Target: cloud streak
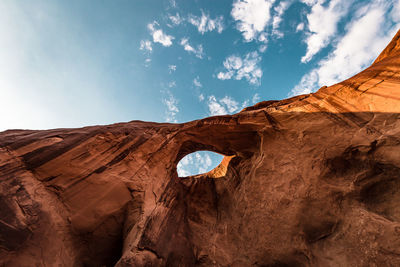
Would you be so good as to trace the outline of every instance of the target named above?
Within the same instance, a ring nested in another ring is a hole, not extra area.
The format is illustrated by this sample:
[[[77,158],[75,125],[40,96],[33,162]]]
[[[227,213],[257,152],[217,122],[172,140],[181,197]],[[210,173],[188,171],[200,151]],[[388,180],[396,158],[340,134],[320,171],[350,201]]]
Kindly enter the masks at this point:
[[[140,43],[140,50],[146,51],[148,52],[152,52],[152,42],[148,40],[141,40]]]
[[[208,97],[207,105],[209,110],[209,114],[212,116],[222,115],[231,114],[238,111],[239,109],[239,103],[229,96],[226,96],[221,99],[217,100],[217,98],[213,95],[212,95]]]
[[[168,47],[172,45],[172,41],[174,38],[173,36],[166,34],[160,29],[155,28],[160,25],[155,21],[155,22],[148,24],[148,29],[153,38],[153,42],[162,44],[164,46]]]
[[[170,74],[176,71],[177,66],[175,65],[168,65],[168,70]]]
[[[191,45],[190,46],[189,39],[187,38],[182,38],[180,42],[180,45],[183,46],[184,50],[190,53],[192,53],[197,57],[201,59],[203,58],[204,54],[203,48],[201,44],[196,47],[196,48]]]
[[[354,19],[348,24],[346,33],[337,43],[333,51],[325,58],[318,63],[318,67],[312,70],[302,77],[301,81],[292,89],[290,95],[309,93],[324,85],[332,85],[348,78],[370,65],[391,39],[400,25],[400,19],[396,11],[396,6],[391,11],[391,4],[378,1],[370,4],[359,10]],[[387,21],[388,16],[394,19],[391,21]]]
[[[176,115],[179,113],[178,102],[178,101],[174,96],[169,90],[166,91],[167,97],[162,100],[164,105],[166,106],[165,117],[166,121],[169,122],[177,123]]]
[[[236,22],[236,27],[242,34],[245,41],[249,42],[256,39],[259,39],[259,41],[266,41],[266,38],[262,34],[265,28],[271,17],[270,10],[275,0],[237,0],[233,3],[233,7],[231,11],[231,15]]]
[[[224,27],[223,22],[223,16],[219,16],[214,19],[212,19],[207,13],[206,15],[202,9],[201,13],[202,13],[200,17],[190,14],[188,18],[188,22],[196,27],[197,27],[199,33],[203,34],[207,32],[210,32],[215,30],[219,33],[223,32]]]
[[[177,26],[181,24],[184,20],[184,18],[183,18],[178,14],[180,13],[176,13],[176,15],[169,15],[168,17],[171,22],[174,25],[172,26]]]
[[[279,29],[281,23],[283,19],[282,18],[284,13],[290,6],[292,2],[292,1],[288,0],[290,1],[283,1],[279,3],[279,5],[274,8],[275,14],[273,17],[272,22],[272,35],[279,37],[277,38],[282,38],[284,35]]]
[[[246,54],[243,58],[233,55],[227,57],[223,63],[223,65],[226,71],[217,73],[217,79],[224,80],[233,79],[240,80],[244,79],[248,81],[251,85],[260,85],[261,83],[262,71],[260,66],[261,58],[257,51]]]
[[[307,4],[312,5],[311,13],[307,15],[308,26],[307,27],[307,38],[304,40],[307,45],[307,50],[305,55],[301,59],[301,63],[306,63],[310,61],[321,49],[327,46],[332,38],[336,34],[337,30],[337,24],[345,14],[346,15],[352,0],[332,0],[328,6],[323,5],[325,1],[324,0],[320,0],[315,3],[310,2]]]

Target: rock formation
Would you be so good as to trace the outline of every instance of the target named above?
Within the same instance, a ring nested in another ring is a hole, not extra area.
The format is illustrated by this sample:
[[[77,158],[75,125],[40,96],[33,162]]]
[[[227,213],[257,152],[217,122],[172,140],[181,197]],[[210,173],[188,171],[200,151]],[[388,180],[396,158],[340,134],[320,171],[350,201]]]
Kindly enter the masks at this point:
[[[279,101],[264,101],[231,116],[217,116],[181,124],[154,123],[137,121],[76,129],[58,129],[41,131],[23,130],[10,130],[0,133],[0,266],[290,266],[400,266],[400,31],[371,67],[351,78],[333,86],[321,88],[318,92]],[[176,165],[186,154],[201,150],[215,151],[226,156],[220,166],[206,174],[182,178],[177,176]]]

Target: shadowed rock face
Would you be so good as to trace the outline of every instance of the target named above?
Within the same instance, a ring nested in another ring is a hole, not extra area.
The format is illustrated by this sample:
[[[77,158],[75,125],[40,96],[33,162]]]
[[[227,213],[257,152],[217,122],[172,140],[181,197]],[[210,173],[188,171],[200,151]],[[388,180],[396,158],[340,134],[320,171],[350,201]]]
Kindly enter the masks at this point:
[[[181,124],[164,124],[136,121],[105,126],[39,131],[11,130],[0,133],[0,266],[279,266],[400,266],[400,34],[398,34],[370,68],[339,84],[322,88],[316,93],[279,101],[265,101],[231,116],[218,116]],[[185,155],[200,150],[209,150],[226,155],[220,166],[206,174],[183,178],[177,177],[176,165]]]

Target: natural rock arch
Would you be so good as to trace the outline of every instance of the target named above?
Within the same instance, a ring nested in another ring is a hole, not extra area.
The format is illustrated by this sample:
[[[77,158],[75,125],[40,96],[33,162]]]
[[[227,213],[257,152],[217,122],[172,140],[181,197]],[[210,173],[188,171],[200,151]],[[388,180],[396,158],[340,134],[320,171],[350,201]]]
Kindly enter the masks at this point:
[[[280,101],[263,102],[232,116],[219,116],[181,124],[155,123],[136,121],[105,126],[39,131],[10,130],[0,133],[0,265],[13,266],[41,265],[100,266],[106,264],[120,266],[363,266],[366,262],[380,266],[400,266],[400,212],[398,208],[400,161],[398,154],[400,143],[400,57],[400,31],[374,64],[363,72],[339,84],[322,88],[318,92]],[[226,168],[220,180],[208,174],[197,178],[177,179],[176,165],[182,157],[201,148],[225,154]]]

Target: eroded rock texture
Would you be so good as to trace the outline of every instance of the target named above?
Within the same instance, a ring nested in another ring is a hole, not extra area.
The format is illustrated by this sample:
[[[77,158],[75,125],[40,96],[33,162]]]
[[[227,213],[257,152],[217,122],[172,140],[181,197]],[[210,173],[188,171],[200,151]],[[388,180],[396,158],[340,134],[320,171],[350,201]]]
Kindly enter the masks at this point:
[[[400,33],[393,40],[372,66],[354,77],[336,85],[322,88],[316,93],[279,101],[262,102],[235,115],[212,117],[182,124],[163,124],[135,121],[105,126],[39,131],[11,130],[0,133],[0,265],[9,266],[282,266],[400,266]],[[209,150],[227,155],[220,166],[208,174],[184,178],[177,177],[176,164],[187,154],[200,150]]]

